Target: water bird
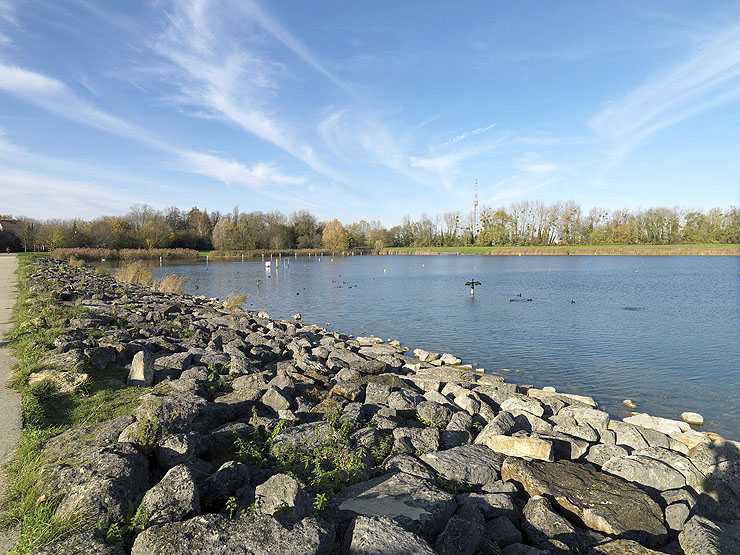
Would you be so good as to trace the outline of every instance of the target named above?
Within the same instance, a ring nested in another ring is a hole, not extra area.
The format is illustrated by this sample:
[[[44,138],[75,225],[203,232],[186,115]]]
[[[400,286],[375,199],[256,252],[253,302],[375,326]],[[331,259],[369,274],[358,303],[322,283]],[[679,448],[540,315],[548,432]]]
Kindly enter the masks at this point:
[[[527,302],[532,301],[534,300],[531,298],[529,298],[525,300],[529,301]]]
[[[474,280],[471,279],[471,281],[465,283],[465,285],[470,287],[471,289],[471,296],[474,296],[474,289],[476,285],[481,285],[481,282]]]
[[[520,293],[518,294],[517,294],[514,296],[521,297],[522,297],[522,294]]]
[[[575,304],[577,302],[573,299],[570,300],[571,304]]]

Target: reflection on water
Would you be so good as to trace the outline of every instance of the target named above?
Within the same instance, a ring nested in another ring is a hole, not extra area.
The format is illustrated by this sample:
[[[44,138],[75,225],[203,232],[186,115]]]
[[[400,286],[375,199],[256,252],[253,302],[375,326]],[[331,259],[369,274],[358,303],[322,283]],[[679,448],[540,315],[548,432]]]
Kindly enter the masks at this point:
[[[631,398],[640,410],[675,419],[685,409],[704,414],[708,429],[739,440],[740,392],[740,257],[576,256],[508,257],[484,256],[368,256],[338,257],[273,259],[268,271],[264,261],[178,263],[155,269],[155,276],[174,271],[190,274],[186,292],[224,298],[231,293],[247,293],[246,309],[265,310],[273,317],[289,317],[299,311],[304,319],[349,334],[371,333],[384,338],[397,338],[407,347],[450,352],[489,371],[511,370],[506,380],[538,386],[554,385],[558,390],[591,395],[612,414],[622,416],[622,399]],[[466,283],[472,279],[482,282],[472,298]]]

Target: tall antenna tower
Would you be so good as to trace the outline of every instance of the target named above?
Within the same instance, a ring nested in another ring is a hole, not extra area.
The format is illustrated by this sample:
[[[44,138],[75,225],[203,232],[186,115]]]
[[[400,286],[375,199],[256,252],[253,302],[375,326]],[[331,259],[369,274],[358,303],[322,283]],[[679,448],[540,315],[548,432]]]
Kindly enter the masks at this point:
[[[473,211],[473,220],[472,224],[473,238],[475,240],[477,233],[477,224],[478,222],[477,218],[478,198],[478,191],[477,178],[475,178],[474,198]]]

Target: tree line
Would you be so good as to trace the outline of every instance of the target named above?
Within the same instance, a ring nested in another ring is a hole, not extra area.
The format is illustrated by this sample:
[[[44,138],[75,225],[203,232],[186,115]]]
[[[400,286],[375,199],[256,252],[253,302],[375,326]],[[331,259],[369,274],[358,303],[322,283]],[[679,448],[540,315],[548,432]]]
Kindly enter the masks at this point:
[[[16,250],[50,250],[61,247],[120,248],[186,248],[200,250],[312,249],[325,248],[338,251],[356,248],[378,250],[389,247],[522,246],[626,244],[740,243],[740,210],[733,206],[727,209],[715,208],[705,211],[663,207],[633,210],[625,209],[612,210],[593,208],[585,215],[575,201],[559,202],[548,205],[538,201],[524,201],[494,209],[484,205],[477,215],[449,212],[432,216],[423,213],[417,221],[405,216],[400,224],[387,229],[380,221],[362,221],[344,224],[335,218],[325,223],[304,209],[287,216],[280,212],[240,212],[237,205],[232,211],[223,213],[194,207],[187,211],[173,207],[157,210],[145,204],[134,204],[123,216],[103,216],[90,221],[52,219],[42,221],[20,216],[12,234],[4,233],[0,243]]]

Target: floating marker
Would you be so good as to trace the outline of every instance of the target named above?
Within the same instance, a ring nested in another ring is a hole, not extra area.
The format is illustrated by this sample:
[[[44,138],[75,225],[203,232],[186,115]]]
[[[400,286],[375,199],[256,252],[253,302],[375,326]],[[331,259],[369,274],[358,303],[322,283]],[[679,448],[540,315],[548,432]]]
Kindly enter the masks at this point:
[[[387,273],[387,269],[384,268],[383,272],[384,270],[384,273]]]

